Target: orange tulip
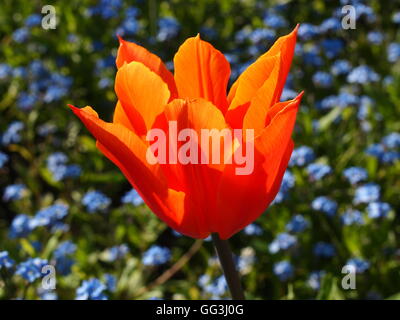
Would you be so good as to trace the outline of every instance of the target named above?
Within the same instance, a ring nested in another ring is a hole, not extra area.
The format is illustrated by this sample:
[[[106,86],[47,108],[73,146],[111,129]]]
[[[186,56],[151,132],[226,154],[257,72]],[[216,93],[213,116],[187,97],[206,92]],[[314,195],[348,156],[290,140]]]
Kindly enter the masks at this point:
[[[116,62],[118,69],[115,84],[115,90],[119,100],[116,106],[112,123],[102,121],[91,107],[80,109],[70,106],[73,111],[97,140],[97,148],[118,167],[154,213],[172,228],[183,234],[196,238],[205,238],[212,233],[218,233],[221,239],[227,239],[252,222],[262,214],[277,194],[294,145],[291,136],[302,93],[294,100],[279,102],[294,52],[298,27],[288,35],[279,38],[271,48],[244,71],[234,83],[226,97],[230,66],[223,54],[198,36],[187,39],[179,49],[174,58],[175,74],[171,73],[157,56],[138,45],[121,39]],[[201,129],[254,129],[254,139],[248,141],[254,149],[254,167],[252,173],[247,175],[238,175],[235,170],[239,166],[235,163],[215,164],[150,164],[145,157],[150,144],[146,138],[147,132],[156,127],[168,131],[167,121],[176,121],[178,128],[190,128],[199,133]]]

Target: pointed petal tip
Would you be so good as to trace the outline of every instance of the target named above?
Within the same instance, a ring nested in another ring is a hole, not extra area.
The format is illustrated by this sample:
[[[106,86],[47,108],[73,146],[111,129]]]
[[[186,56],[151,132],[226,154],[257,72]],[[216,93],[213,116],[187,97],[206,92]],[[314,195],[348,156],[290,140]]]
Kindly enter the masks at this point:
[[[292,36],[297,37],[298,30],[300,25],[298,22],[295,27],[290,33],[289,35]]]
[[[75,113],[80,109],[71,104],[67,104],[68,107]]]
[[[117,33],[117,37],[120,45],[122,45],[124,42],[123,38],[119,35]]]

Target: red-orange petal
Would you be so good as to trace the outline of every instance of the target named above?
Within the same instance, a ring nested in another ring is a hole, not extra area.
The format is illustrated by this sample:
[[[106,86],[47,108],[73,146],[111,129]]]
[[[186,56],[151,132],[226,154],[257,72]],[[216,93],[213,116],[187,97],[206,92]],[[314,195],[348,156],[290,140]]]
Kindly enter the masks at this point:
[[[231,93],[227,98],[232,100],[228,109],[231,110],[250,101],[255,95],[269,77],[274,69],[279,68],[279,55],[260,57],[257,61],[252,64],[242,73],[234,84],[237,87],[234,90],[235,94],[233,97]],[[274,87],[268,89],[273,91]]]
[[[253,221],[262,214],[275,197],[288,163],[293,147],[291,136],[294,125],[299,104],[299,101],[294,101],[278,112],[271,122],[254,142],[255,151],[254,170],[252,174],[248,175],[236,175],[235,171],[236,165],[226,165],[221,181],[218,197],[218,202],[217,211],[222,216],[219,218],[226,222],[219,232],[221,239],[227,239]]]
[[[118,37],[120,44],[117,55],[116,62],[117,67],[120,68],[124,65],[125,61],[127,63],[134,61],[140,62],[145,65],[151,70],[160,76],[161,79],[167,84],[171,94],[170,100],[177,98],[177,90],[173,74],[170,72],[160,58],[143,47],[132,42],[125,41],[120,37]]]
[[[175,82],[177,86],[179,97],[190,99],[203,98],[209,101],[219,108],[224,114],[228,106],[226,98],[226,92],[230,74],[230,66],[224,55],[207,42],[200,39],[199,34],[195,37],[189,38],[183,43],[174,57],[175,76]]]
[[[113,123],[118,123],[124,126],[130,130],[135,132],[135,130],[132,124],[122,106],[120,102],[118,101],[115,108],[113,118]]]
[[[294,54],[296,44],[297,34],[299,23],[293,31],[289,34],[278,39],[267,53],[262,56],[272,56],[280,53],[281,59],[281,63],[279,79],[275,92],[273,103],[279,102],[290,68]]]
[[[117,72],[115,83],[115,90],[122,106],[133,127],[138,135],[145,135],[147,131],[151,128],[157,116],[163,112],[164,106],[169,102],[170,93],[167,86],[157,74],[153,72],[143,64],[139,62],[133,61],[128,64],[124,64]]]
[[[232,110],[245,103],[250,101],[269,77],[276,62],[270,59],[274,56],[280,55],[279,77],[275,86],[268,89],[273,92],[272,94],[272,105],[279,101],[290,67],[294,53],[298,26],[296,28],[289,34],[279,38],[269,50],[259,58],[242,73],[232,86],[228,95],[229,110]]]
[[[107,123],[99,119],[95,111],[89,107],[81,109],[70,106],[72,110],[80,119],[97,140],[97,147],[116,165],[117,165],[132,185],[138,192],[149,207],[156,215],[171,227],[182,233],[195,238],[205,238],[207,234],[199,230],[198,226],[191,216],[187,214],[188,210],[191,200],[187,198],[184,192],[169,188],[168,183],[159,165],[150,165],[146,160],[147,145],[140,137],[120,124]]]
[[[202,131],[206,129],[227,130],[224,132],[231,132],[226,124],[222,113],[210,102],[203,99],[197,99],[189,101],[181,99],[176,99],[166,106],[164,113],[164,123],[159,125],[169,134],[167,124],[169,121],[176,121],[178,134],[183,129],[192,129],[196,133],[199,140],[195,141],[191,140],[198,153],[198,164],[189,163],[187,164],[181,164],[178,158],[178,165],[168,164],[162,167],[171,184],[175,180],[180,181],[173,184],[180,185],[187,197],[192,200],[193,206],[187,214],[195,216],[202,230],[208,233],[217,231],[219,229],[216,208],[216,203],[218,183],[223,170],[224,164],[222,158],[219,164],[212,164],[212,147],[216,148],[216,144],[212,144],[212,139],[208,140],[209,146],[208,150],[202,149],[201,142]],[[201,163],[201,152],[208,152],[210,157],[207,163]],[[186,141],[178,141],[177,150],[187,143]],[[222,151],[223,149],[223,140],[217,140]],[[167,150],[171,146],[167,140]]]

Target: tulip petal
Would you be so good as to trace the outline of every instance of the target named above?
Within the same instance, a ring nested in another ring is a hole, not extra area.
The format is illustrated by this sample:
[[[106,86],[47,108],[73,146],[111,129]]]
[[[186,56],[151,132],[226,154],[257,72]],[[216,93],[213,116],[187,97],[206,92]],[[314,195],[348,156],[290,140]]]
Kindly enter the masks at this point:
[[[269,58],[269,59],[273,60],[274,65],[267,80],[263,84],[257,91],[253,96],[251,100],[250,105],[244,117],[243,122],[243,129],[251,128],[255,130],[254,135],[258,136],[265,126],[265,122],[268,111],[270,107],[273,102],[274,96],[274,90],[271,88],[275,88],[279,80],[280,62],[279,64],[280,55]]]
[[[117,67],[120,68],[124,65],[125,61],[127,63],[134,61],[140,62],[146,66],[152,71],[159,75],[162,80],[167,84],[171,94],[170,100],[171,100],[177,97],[177,91],[173,74],[170,72],[160,58],[143,47],[132,42],[125,41],[120,37],[118,37],[120,44],[117,55],[116,62]]]
[[[289,34],[283,37],[280,37],[268,51],[260,57],[242,73],[232,86],[229,92],[228,96],[229,110],[232,110],[245,103],[251,100],[258,90],[269,77],[272,71],[274,62],[268,59],[274,57],[272,56],[280,55],[279,77],[275,86],[268,89],[273,92],[272,105],[279,101],[290,67],[294,53],[298,26],[296,28]]]
[[[252,174],[239,176],[235,174],[236,165],[226,165],[224,170],[219,189],[217,211],[220,216],[219,219],[225,221],[224,228],[218,233],[222,239],[227,239],[253,221],[261,215],[275,197],[288,163],[293,147],[291,136],[294,125],[299,104],[299,100],[295,100],[275,115],[272,121],[254,141],[255,152],[254,159],[254,170]]]
[[[148,206],[156,215],[170,226],[180,232],[196,238],[206,237],[207,235],[198,231],[198,227],[185,216],[186,211],[185,207],[189,200],[183,192],[174,190],[168,187],[168,183],[159,165],[150,165],[147,161],[146,156],[147,146],[143,140],[122,125],[118,124],[107,123],[99,119],[95,111],[88,107],[81,109],[70,106],[72,110],[81,120],[97,140],[97,145],[104,155],[117,165],[132,185],[138,192]]]
[[[265,82],[270,76],[272,72],[277,65],[279,70],[279,54],[274,56],[260,57],[256,62],[252,64],[242,73],[238,79],[233,85],[231,90],[234,90],[235,94],[232,98],[231,92],[228,97],[228,101],[231,97],[232,101],[228,109],[231,110],[250,101]],[[268,89],[273,91],[274,87]]]
[[[120,102],[133,127],[138,135],[144,135],[152,126],[156,117],[162,112],[170,97],[170,93],[167,86],[158,75],[153,72],[142,63],[133,61],[121,67],[118,71],[116,76],[115,89]]]
[[[113,122],[114,123],[118,123],[124,126],[130,130],[134,132],[135,132],[135,130],[130,121],[120,102],[118,100],[116,107],[114,111]]]
[[[199,34],[195,37],[189,38],[183,43],[174,57],[175,73],[174,77],[178,89],[179,97],[190,99],[203,98],[211,102],[220,109],[223,115],[227,108],[226,92],[230,74],[230,66],[224,55],[207,42],[200,39]]]
[[[268,126],[276,115],[285,108],[292,103],[300,103],[304,93],[304,91],[302,91],[295,99],[282,102],[279,102],[270,107],[270,108],[268,111],[267,116],[265,122],[265,126]]]
[[[269,51],[265,53],[262,57],[272,56],[280,53],[281,61],[279,80],[277,86],[275,90],[275,96],[273,100],[273,104],[279,101],[286,81],[287,76],[289,72],[292,61],[294,54],[296,43],[297,33],[299,26],[298,24],[293,31],[289,34],[285,36],[279,38],[274,44]]]
[[[227,130],[224,132],[231,132],[226,124],[222,113],[211,103],[203,99],[198,99],[189,101],[181,99],[176,99],[166,106],[164,113],[166,122],[176,121],[177,125],[177,132],[181,132],[182,129],[193,129],[199,140],[190,140],[198,152],[197,163],[190,162],[182,165],[178,158],[180,164],[174,165],[168,164],[162,167],[166,176],[171,180],[178,179],[182,187],[188,198],[192,200],[193,207],[186,213],[195,216],[200,226],[200,230],[208,233],[217,231],[218,227],[215,222],[216,212],[216,194],[219,180],[221,176],[224,165],[223,160],[218,164],[206,163],[201,163],[201,152],[205,151],[201,145],[201,139],[202,131],[206,129]],[[222,151],[223,147],[222,139],[218,139],[217,143],[212,144],[211,139],[208,139],[209,147],[208,151],[210,156],[208,163],[212,161],[212,152],[216,152],[216,146],[219,142]],[[179,141],[177,145],[177,151],[188,141]],[[172,173],[165,172],[173,170],[175,171]],[[169,142],[166,148],[169,149]]]

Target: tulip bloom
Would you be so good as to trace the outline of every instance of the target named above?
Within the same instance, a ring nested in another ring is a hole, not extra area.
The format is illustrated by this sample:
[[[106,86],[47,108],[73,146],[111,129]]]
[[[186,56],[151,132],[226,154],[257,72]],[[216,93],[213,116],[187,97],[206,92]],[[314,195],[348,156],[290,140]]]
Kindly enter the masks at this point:
[[[280,103],[280,98],[294,53],[297,31],[297,27],[292,33],[278,39],[272,47],[241,74],[226,95],[230,71],[230,66],[223,54],[198,36],[187,39],[179,49],[174,58],[174,75],[169,71],[160,58],[138,45],[121,39],[116,62],[118,69],[115,82],[115,90],[118,98],[112,123],[102,121],[91,107],[80,108],[70,107],[96,139],[98,149],[118,167],[154,213],[172,228],[183,234],[196,238],[205,238],[212,233],[217,233],[221,239],[227,239],[260,216],[276,196],[294,146],[291,136],[302,94],[293,100]],[[178,129],[189,128],[200,134],[201,129],[254,130],[254,137],[247,142],[254,150],[254,167],[252,173],[247,175],[239,175],[235,172],[239,164],[231,163],[208,164],[148,163],[146,153],[151,143],[145,138],[150,129],[159,128],[168,133],[170,120],[176,122]]]

